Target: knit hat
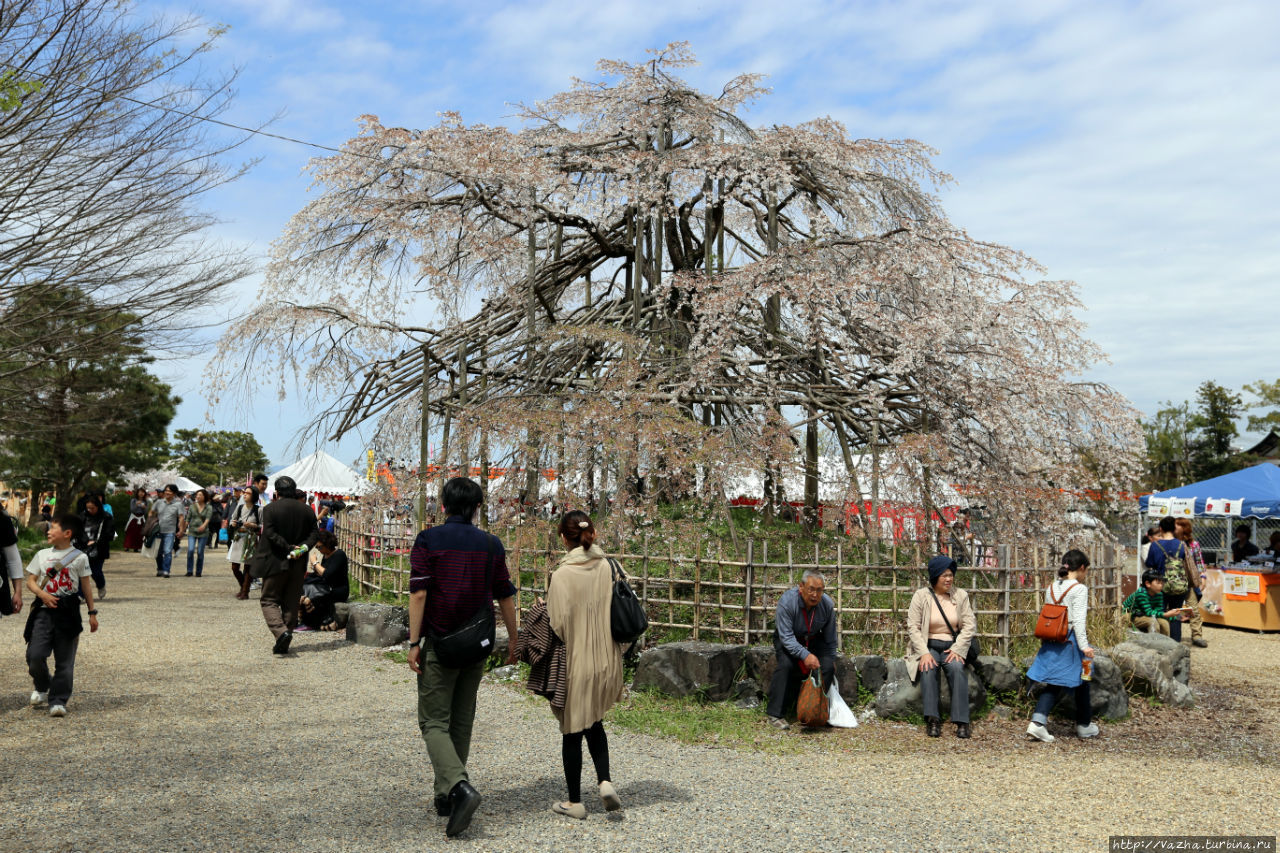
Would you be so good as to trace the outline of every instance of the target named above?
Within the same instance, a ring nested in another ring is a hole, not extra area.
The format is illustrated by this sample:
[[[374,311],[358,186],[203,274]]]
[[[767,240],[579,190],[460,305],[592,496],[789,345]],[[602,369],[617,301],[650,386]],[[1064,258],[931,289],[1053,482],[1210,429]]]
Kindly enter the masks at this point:
[[[956,570],[957,565],[956,561],[949,557],[943,555],[939,555],[932,558],[929,562],[927,568],[929,576],[930,585],[935,585],[942,574],[949,570],[953,572]]]

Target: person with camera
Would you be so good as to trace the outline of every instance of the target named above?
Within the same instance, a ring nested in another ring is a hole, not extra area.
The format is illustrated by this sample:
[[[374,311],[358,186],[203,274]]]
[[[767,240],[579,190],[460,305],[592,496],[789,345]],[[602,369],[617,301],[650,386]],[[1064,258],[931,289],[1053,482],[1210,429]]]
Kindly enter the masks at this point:
[[[471,784],[467,766],[478,691],[487,657],[459,666],[445,666],[435,646],[450,646],[449,637],[486,613],[492,629],[492,603],[497,599],[509,638],[507,663],[515,663],[518,640],[515,606],[516,589],[511,582],[504,549],[498,538],[474,526],[473,520],[484,499],[479,483],[457,476],[445,483],[440,500],[448,516],[446,523],[420,531],[411,551],[408,666],[417,676],[418,700],[417,720],[434,772],[435,805],[438,816],[448,816],[446,836],[455,837],[468,828],[482,797]]]
[[[110,554],[110,544],[115,535],[113,518],[103,510],[101,498],[91,495],[85,502],[83,522],[85,541],[85,552],[96,588],[98,600],[105,599],[105,584],[104,565]]]
[[[259,505],[259,490],[253,486],[248,486],[242,490],[240,499],[236,504],[228,520],[228,535],[232,541],[226,555],[239,588],[235,597],[240,600],[247,600],[252,579],[247,570],[242,572],[241,567],[253,554],[261,527],[261,509]]]

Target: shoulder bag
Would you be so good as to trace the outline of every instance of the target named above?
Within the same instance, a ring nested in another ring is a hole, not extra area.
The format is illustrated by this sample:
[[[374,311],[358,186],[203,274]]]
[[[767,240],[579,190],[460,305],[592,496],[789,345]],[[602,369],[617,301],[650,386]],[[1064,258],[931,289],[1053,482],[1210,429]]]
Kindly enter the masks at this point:
[[[488,554],[485,573],[485,603],[460,626],[444,634],[430,633],[432,646],[440,666],[451,669],[459,669],[482,662],[492,654],[495,646],[495,623],[493,609],[491,575],[494,559],[494,547],[495,537],[486,533]]]
[[[979,639],[975,634],[970,643],[965,659],[965,664],[969,666],[975,666],[981,651]],[[934,600],[939,612],[953,637],[953,644],[958,638],[958,631],[951,623],[940,603],[934,590],[930,587],[930,593]]]
[[[648,619],[643,605],[627,582],[627,577],[616,560],[610,557],[608,561],[611,569],[613,587],[610,614],[611,633],[615,643],[630,644],[638,640],[648,628]]]
[[[1052,586],[1046,591],[1046,600],[1042,607],[1037,619],[1034,632],[1034,636],[1044,641],[1062,643],[1067,641],[1070,631],[1068,609],[1062,602],[1066,596],[1078,583],[1074,582],[1064,589],[1061,595],[1056,597],[1056,601],[1052,600],[1053,595]]]

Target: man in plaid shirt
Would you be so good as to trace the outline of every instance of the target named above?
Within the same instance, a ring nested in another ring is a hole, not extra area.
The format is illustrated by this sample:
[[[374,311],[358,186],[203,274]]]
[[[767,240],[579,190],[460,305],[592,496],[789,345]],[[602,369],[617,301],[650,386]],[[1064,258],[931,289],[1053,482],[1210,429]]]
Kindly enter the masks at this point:
[[[432,648],[432,635],[441,636],[459,627],[480,610],[497,599],[508,634],[508,663],[514,663],[518,639],[515,608],[516,589],[510,581],[503,547],[496,537],[474,526],[472,520],[484,497],[480,485],[467,478],[457,477],[446,482],[440,500],[449,517],[444,524],[420,532],[411,551],[409,666],[418,677],[418,723],[434,770],[436,811],[449,819],[445,834],[451,838],[466,830],[482,798],[470,784],[466,767],[479,685],[486,661],[459,668],[441,666]]]

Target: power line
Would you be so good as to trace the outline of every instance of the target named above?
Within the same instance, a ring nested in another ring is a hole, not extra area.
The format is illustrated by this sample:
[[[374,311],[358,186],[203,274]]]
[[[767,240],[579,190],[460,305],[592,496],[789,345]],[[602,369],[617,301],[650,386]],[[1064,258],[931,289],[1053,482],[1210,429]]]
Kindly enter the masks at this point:
[[[160,110],[200,121],[212,123],[231,129],[336,153],[343,153],[341,149],[334,147],[240,125],[212,117],[189,112],[154,102],[143,101],[126,95],[116,94],[88,85],[61,81],[63,85],[68,85],[109,98],[117,98],[144,107]],[[25,75],[31,75],[49,81],[56,80],[52,76],[28,69],[24,69],[9,62],[0,60],[0,65]],[[373,160],[380,159],[369,155],[357,154],[358,156]]]

